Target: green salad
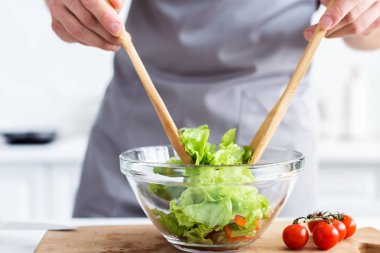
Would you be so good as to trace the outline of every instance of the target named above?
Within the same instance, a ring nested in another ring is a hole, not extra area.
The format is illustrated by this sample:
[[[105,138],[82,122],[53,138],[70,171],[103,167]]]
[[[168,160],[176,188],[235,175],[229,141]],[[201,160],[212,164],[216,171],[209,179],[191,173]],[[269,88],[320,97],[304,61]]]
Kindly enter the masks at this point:
[[[213,244],[249,241],[260,228],[260,221],[269,217],[270,211],[268,206],[269,202],[251,183],[256,180],[247,167],[222,167],[226,165],[239,165],[246,164],[251,156],[252,152],[250,148],[246,146],[242,147],[236,144],[236,129],[231,129],[224,134],[219,145],[212,144],[208,142],[210,130],[206,124],[195,128],[183,128],[179,130],[180,138],[182,143],[196,165],[209,165],[204,167],[190,167],[177,176],[185,176],[186,187],[155,184],[150,184],[150,191],[160,198],[169,200],[169,214],[156,208],[153,211],[161,225],[171,234],[189,243]],[[172,171],[166,168],[155,168],[155,173],[171,176],[175,176]],[[167,163],[182,164],[181,160],[171,158]]]

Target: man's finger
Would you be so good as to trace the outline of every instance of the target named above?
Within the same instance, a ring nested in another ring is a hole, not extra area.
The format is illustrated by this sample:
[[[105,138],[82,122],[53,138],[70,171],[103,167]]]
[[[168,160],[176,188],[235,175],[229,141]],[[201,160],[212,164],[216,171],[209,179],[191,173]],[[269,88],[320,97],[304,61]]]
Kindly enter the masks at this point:
[[[122,31],[123,27],[123,25],[114,9],[105,1],[107,0],[81,0],[81,1],[85,8],[91,12],[104,27],[107,31],[108,31],[113,35],[117,37],[119,37]]]
[[[363,3],[359,4],[353,9],[343,18],[341,22],[340,22],[334,27],[327,32],[326,36],[328,36],[333,33],[342,28],[354,22],[362,15],[372,6],[375,1],[373,0],[369,1],[363,1]]]
[[[369,35],[376,31],[380,31],[380,18],[378,18],[373,24],[363,31],[364,36],[365,35]]]
[[[69,43],[73,43],[77,41],[77,40],[70,35],[64,28],[62,24],[58,21],[57,20],[53,20],[51,24],[53,31],[64,41]]]
[[[321,18],[319,22],[320,25],[322,29],[330,29],[337,25],[349,12],[359,4],[360,0],[336,0],[326,11]]]
[[[65,9],[57,15],[57,19],[61,22],[66,31],[74,38],[79,42],[91,46],[97,47],[105,50],[112,51],[116,51],[119,47],[109,43],[97,34],[87,28],[81,24],[77,18],[69,11],[69,10]]]
[[[347,37],[362,34],[367,29],[374,23],[375,23],[378,18],[379,4],[377,3],[376,3],[370,7],[367,11],[354,22],[336,31],[328,36],[327,35],[328,38],[343,37]]]
[[[314,26],[311,26],[305,29],[304,32],[304,36],[305,40],[309,41],[311,38],[315,30],[316,26],[317,25],[312,25]]]
[[[80,1],[76,0],[73,1],[69,0],[65,0],[70,2],[70,4],[66,3],[66,6],[82,24],[86,27],[99,35],[112,44],[119,45],[119,38],[112,35],[107,31],[104,28],[95,17],[95,16],[86,9]]]

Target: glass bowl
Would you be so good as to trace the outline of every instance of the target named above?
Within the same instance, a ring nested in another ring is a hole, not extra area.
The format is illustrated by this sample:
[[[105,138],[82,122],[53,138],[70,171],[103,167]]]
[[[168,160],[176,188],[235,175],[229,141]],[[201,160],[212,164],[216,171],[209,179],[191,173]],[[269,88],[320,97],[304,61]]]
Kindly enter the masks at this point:
[[[304,158],[302,154],[296,151],[272,148],[266,150],[259,164],[255,165],[225,166],[172,164],[167,161],[172,157],[178,158],[171,146],[152,146],[133,149],[124,152],[120,155],[121,171],[127,178],[143,210],[164,237],[175,247],[184,251],[193,252],[205,251],[210,252],[226,252],[237,251],[257,239],[270,225],[285,204],[292,190],[295,181],[304,166]]]

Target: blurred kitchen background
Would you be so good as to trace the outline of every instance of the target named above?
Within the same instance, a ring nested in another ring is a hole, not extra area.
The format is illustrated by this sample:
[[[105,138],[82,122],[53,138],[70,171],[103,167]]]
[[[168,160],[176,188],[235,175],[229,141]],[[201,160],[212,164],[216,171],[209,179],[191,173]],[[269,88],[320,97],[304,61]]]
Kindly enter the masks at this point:
[[[107,84],[112,74],[112,54],[91,48],[63,43],[52,32],[50,26],[50,15],[43,1],[4,1],[0,10],[0,28],[1,33],[0,52],[0,133],[29,130],[57,131],[58,135],[56,140],[50,144],[29,146],[23,145],[9,145],[0,137],[0,219],[63,219],[70,218],[89,131]],[[324,41],[316,56],[312,72],[312,79],[319,92],[321,117],[320,140],[320,167],[318,207],[322,209],[346,211],[356,216],[372,216],[380,214],[380,51],[373,52],[360,52],[351,50],[339,40]],[[128,10],[127,4],[122,13],[125,17]]]

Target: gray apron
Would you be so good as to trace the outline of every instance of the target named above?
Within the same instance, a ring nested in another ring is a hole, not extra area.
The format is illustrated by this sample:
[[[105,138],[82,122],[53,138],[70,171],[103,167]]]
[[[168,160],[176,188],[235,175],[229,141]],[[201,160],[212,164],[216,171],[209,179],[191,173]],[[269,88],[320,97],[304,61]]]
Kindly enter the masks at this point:
[[[218,142],[223,132],[233,127],[238,129],[238,143],[248,144],[263,120],[280,96],[306,45],[302,30],[309,25],[311,16],[317,7],[314,0],[179,0],[136,0],[132,3],[126,26],[132,37],[135,45],[152,79],[178,127],[192,127],[207,123],[211,130],[211,141]],[[108,88],[95,124],[92,130],[74,210],[74,217],[109,217],[144,216],[125,177],[120,173],[118,156],[121,151],[139,146],[167,144],[168,140],[152,107],[126,54],[121,50],[116,53],[114,64],[115,74]],[[306,77],[285,118],[270,145],[299,150],[307,156],[306,168],[282,214],[292,216],[305,214],[315,208],[316,161],[317,121],[316,99]]]

